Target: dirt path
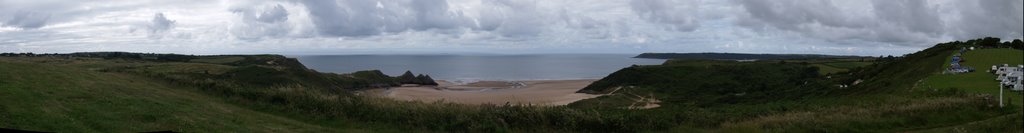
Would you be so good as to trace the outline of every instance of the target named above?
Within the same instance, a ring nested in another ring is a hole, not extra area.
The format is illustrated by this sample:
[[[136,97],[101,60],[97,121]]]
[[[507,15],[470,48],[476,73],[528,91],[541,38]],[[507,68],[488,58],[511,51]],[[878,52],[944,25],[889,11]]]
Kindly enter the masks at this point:
[[[631,109],[648,109],[660,107],[660,101],[656,99],[656,98],[653,94],[649,94],[648,97],[641,96],[633,94],[628,94],[637,98],[632,99],[635,101],[631,105],[626,108]]]

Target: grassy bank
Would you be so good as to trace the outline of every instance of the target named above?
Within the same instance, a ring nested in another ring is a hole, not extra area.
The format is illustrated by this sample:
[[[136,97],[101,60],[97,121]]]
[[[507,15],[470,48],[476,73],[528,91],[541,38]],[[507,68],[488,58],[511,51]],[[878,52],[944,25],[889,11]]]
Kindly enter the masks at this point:
[[[145,77],[126,74],[97,72],[77,67],[57,66],[31,59],[0,57],[0,120],[0,127],[34,131],[63,132],[121,132],[164,131],[169,130],[191,132],[283,132],[287,131],[314,132],[334,132],[339,130],[309,124],[289,118],[256,111],[225,102],[221,98],[193,92]]]

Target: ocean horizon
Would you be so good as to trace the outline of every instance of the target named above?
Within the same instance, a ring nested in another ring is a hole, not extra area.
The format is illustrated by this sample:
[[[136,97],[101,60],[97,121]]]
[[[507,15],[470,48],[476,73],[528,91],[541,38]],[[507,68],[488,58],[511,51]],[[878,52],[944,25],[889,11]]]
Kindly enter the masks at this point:
[[[632,58],[636,54],[533,54],[511,55],[462,55],[440,54],[413,54],[391,55],[379,55],[366,54],[362,55],[289,55],[288,57],[296,58],[308,67],[321,72],[342,73],[349,73],[366,70],[380,70],[387,75],[394,76],[400,75],[408,70],[418,74],[426,74],[437,80],[446,80],[456,82],[467,82],[491,80],[500,81],[539,80],[595,79],[600,79],[617,70],[634,65],[652,65],[664,63],[664,59],[650,59]]]

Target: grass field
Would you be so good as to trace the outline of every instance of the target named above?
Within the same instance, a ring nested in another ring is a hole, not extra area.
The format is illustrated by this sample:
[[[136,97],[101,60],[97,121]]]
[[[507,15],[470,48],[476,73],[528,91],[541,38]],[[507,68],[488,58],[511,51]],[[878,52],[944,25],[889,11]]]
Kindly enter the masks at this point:
[[[860,58],[841,58],[839,59],[821,59],[799,60],[767,60],[748,62],[742,62],[727,60],[670,60],[666,61],[663,65],[677,66],[693,66],[708,67],[718,65],[728,65],[751,64],[757,64],[774,63],[781,61],[796,63],[806,63],[809,65],[819,68],[821,75],[832,74],[848,71],[850,69],[867,66],[873,63],[873,59],[862,62]]]
[[[829,74],[834,74],[847,71],[850,69],[867,66],[872,64],[872,62],[856,61],[837,61],[835,62],[827,62],[815,63],[811,64],[811,65],[819,68],[822,75]]]
[[[923,80],[921,84],[915,89],[934,89],[957,88],[970,92],[989,94],[998,97],[999,93],[998,81],[995,80],[996,75],[986,72],[992,65],[1001,64],[1024,64],[1024,51],[1009,49],[982,49],[967,52],[962,56],[966,61],[960,64],[973,67],[978,71],[964,74],[947,74],[935,73]],[[1007,101],[1011,101],[1015,105],[1022,105],[1024,102],[1024,96],[1019,92],[1004,90],[1005,96],[1007,96]],[[946,62],[951,61],[951,57],[946,59]],[[948,63],[943,66],[948,67]]]
[[[190,62],[213,63],[216,64],[222,64],[235,62],[240,61],[245,59],[245,57],[239,56],[208,56],[206,57],[200,57],[196,59],[191,59]]]
[[[849,69],[839,68],[823,64],[812,64],[810,65],[819,68],[819,74],[821,75],[832,74],[836,73],[843,72],[847,71]]]
[[[867,66],[872,64],[872,62],[866,62],[854,61],[850,61],[848,62],[836,62],[822,63],[822,64],[834,67],[845,69],[850,69],[860,67]]]

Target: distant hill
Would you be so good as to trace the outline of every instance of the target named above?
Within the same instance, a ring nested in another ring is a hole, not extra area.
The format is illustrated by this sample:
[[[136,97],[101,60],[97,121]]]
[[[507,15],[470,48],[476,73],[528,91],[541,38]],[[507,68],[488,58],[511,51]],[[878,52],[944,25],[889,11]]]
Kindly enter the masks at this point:
[[[829,55],[807,54],[756,54],[734,53],[644,53],[633,57],[636,58],[663,59],[685,59],[708,60],[769,60],[792,59],[809,59],[832,58],[861,58],[864,56]]]

